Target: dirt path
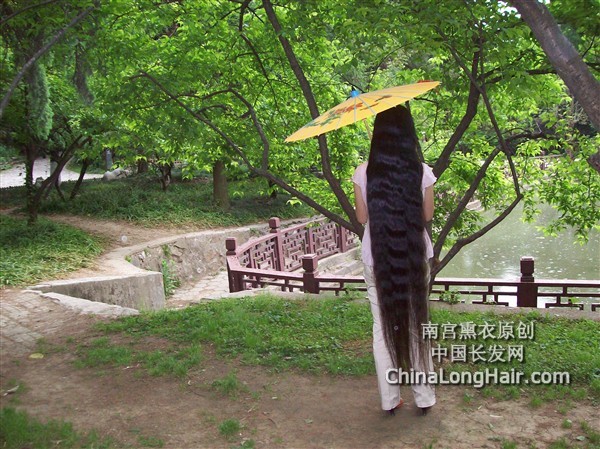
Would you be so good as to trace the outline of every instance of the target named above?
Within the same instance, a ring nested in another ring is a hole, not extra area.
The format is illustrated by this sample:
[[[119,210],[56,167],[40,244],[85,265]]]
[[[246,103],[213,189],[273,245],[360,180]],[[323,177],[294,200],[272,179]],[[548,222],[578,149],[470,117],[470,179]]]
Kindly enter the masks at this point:
[[[77,430],[82,432],[96,429],[98,433],[134,447],[158,447],[183,449],[239,447],[245,440],[253,440],[256,448],[501,448],[504,440],[515,441],[518,448],[544,448],[563,437],[576,448],[576,437],[581,435],[578,423],[584,420],[593,425],[600,419],[599,410],[588,401],[577,402],[565,414],[558,412],[559,404],[547,403],[537,408],[530,408],[527,398],[509,401],[486,399],[475,389],[464,387],[437,387],[438,403],[427,417],[417,416],[410,391],[405,389],[405,406],[392,418],[380,411],[375,377],[314,376],[290,372],[275,373],[260,367],[245,366],[236,360],[224,360],[216,356],[210,346],[204,346],[204,361],[184,379],[149,376],[140,366],[95,369],[74,367],[76,347],[98,337],[92,325],[101,318],[78,314],[30,293],[4,288],[0,305],[2,330],[10,319],[18,324],[23,332],[1,339],[0,391],[4,393],[17,382],[22,386],[15,394],[0,395],[0,406],[16,406],[43,420],[62,419],[72,422]],[[61,217],[66,221],[111,239],[111,245],[121,245],[120,236],[127,234],[130,244],[157,238],[174,230],[140,228],[127,224]],[[235,397],[224,396],[210,386],[215,380],[222,379],[234,369],[247,388]],[[238,420],[242,426],[241,432],[228,439],[219,433],[219,424],[228,419]],[[43,359],[33,359],[28,356],[38,351],[39,338],[48,349]],[[567,418],[574,423],[572,429],[562,429],[561,424]],[[464,401],[466,391],[474,398],[468,403]]]

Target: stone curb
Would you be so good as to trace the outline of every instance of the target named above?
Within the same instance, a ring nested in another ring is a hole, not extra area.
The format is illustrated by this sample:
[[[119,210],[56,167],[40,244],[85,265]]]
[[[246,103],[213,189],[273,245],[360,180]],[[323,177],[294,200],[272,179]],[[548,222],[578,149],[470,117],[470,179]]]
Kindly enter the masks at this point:
[[[101,302],[88,300],[51,292],[46,293],[36,290],[26,290],[23,292],[35,293],[41,297],[52,301],[77,312],[83,314],[90,314],[107,317],[118,317],[135,315],[139,315],[139,310],[115,305],[107,304]]]

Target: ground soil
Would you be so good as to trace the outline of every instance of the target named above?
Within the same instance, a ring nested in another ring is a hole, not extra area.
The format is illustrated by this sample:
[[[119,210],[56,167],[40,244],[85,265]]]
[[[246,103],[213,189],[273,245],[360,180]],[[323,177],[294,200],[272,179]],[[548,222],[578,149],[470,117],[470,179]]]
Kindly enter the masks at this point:
[[[40,359],[29,358],[40,348],[19,345],[2,347],[0,374],[0,405],[17,407],[42,420],[59,419],[70,421],[79,432],[95,430],[101,435],[111,437],[128,447],[201,448],[236,448],[248,440],[253,440],[257,448],[502,448],[504,441],[515,441],[518,448],[543,448],[562,438],[575,447],[582,432],[578,423],[585,420],[598,430],[599,409],[586,399],[572,404],[545,403],[536,408],[530,407],[528,397],[507,401],[486,398],[473,388],[454,386],[438,386],[437,391],[438,403],[425,418],[418,415],[409,389],[404,389],[405,406],[392,418],[380,410],[375,377],[316,376],[293,372],[274,372],[262,367],[245,366],[237,360],[226,360],[218,357],[210,346],[204,346],[204,358],[199,368],[192,370],[185,379],[149,376],[140,366],[105,368],[75,368],[77,346],[99,336],[93,326],[100,318],[81,315],[57,305],[36,307],[37,296],[17,290],[3,289],[2,302],[18,309],[20,301],[28,300],[30,305],[24,327],[35,330],[44,337],[44,357]],[[129,224],[69,217],[54,218],[106,237],[112,248],[123,245],[122,236],[127,235],[128,245],[190,230],[150,229]],[[246,387],[231,397],[220,393],[210,384],[233,371]],[[219,432],[219,424],[228,419],[238,420],[242,425],[241,432],[228,439]],[[146,351],[165,343],[158,341],[143,342]],[[574,423],[572,429],[563,429],[561,425],[566,418]],[[15,393],[6,393],[16,382],[22,386]],[[473,399],[466,403],[465,392]]]

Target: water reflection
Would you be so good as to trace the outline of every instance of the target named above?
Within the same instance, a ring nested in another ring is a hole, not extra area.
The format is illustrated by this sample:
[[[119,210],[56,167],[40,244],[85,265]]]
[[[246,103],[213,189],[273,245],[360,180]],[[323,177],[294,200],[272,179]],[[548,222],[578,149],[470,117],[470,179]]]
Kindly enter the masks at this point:
[[[535,271],[534,276],[538,279],[600,279],[600,232],[592,231],[588,243],[582,246],[577,243],[573,231],[568,230],[555,237],[547,237],[536,227],[550,222],[557,212],[547,206],[538,218],[538,222],[530,224],[521,222],[522,208],[517,208],[501,223],[481,238],[462,249],[437,276],[442,277],[490,278],[513,279],[520,276],[520,257],[531,256],[535,258]],[[489,220],[494,217],[490,214],[484,213]]]

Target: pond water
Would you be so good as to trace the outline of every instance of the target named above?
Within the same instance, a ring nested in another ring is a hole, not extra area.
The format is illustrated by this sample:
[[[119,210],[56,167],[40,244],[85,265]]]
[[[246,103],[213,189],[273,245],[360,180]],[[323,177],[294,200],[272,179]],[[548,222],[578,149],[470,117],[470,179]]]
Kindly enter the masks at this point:
[[[525,256],[535,257],[535,279],[587,279],[596,280],[600,279],[600,233],[592,230],[587,245],[578,245],[573,230],[567,230],[555,237],[546,236],[536,227],[550,222],[557,213],[549,207],[543,209],[536,223],[525,223],[521,220],[522,208],[518,207],[501,223],[481,238],[463,248],[437,276],[442,277],[489,278],[512,279],[520,276],[520,257]],[[484,213],[488,219],[492,216]]]

